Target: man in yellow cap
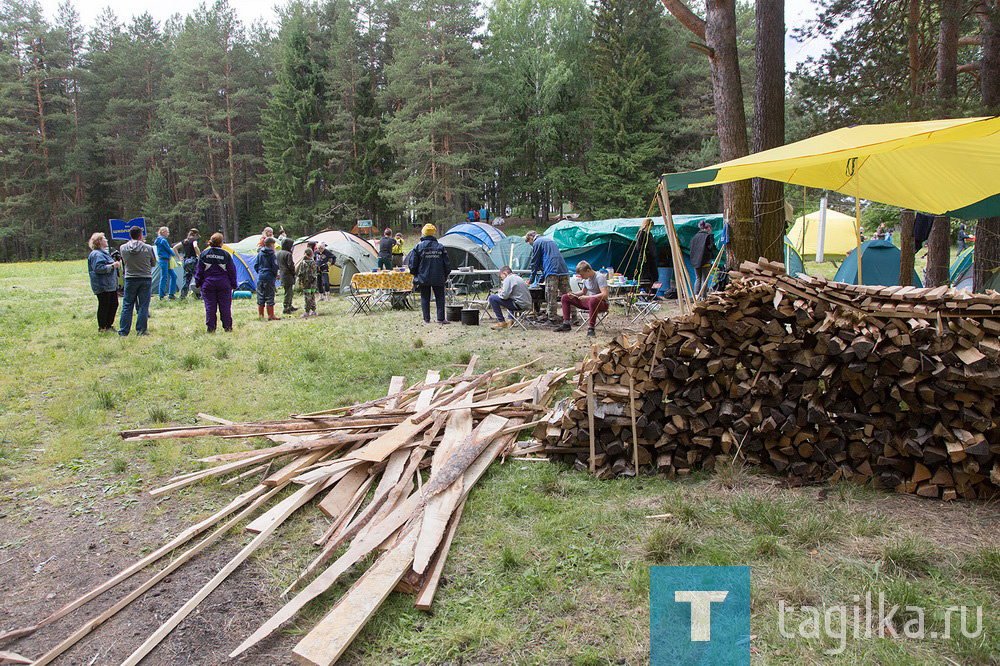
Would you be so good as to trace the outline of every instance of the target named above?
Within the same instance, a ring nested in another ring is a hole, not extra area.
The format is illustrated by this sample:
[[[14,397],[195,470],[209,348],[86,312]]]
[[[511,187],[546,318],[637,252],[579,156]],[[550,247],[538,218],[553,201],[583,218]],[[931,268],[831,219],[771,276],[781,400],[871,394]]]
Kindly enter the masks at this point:
[[[422,229],[422,238],[410,253],[409,262],[409,272],[413,275],[414,287],[419,290],[421,297],[421,309],[424,322],[430,324],[430,298],[433,290],[436,305],[437,323],[442,324],[449,324],[445,316],[445,286],[451,270],[450,261],[446,248],[438,242],[435,236],[437,230],[433,224],[426,224]]]

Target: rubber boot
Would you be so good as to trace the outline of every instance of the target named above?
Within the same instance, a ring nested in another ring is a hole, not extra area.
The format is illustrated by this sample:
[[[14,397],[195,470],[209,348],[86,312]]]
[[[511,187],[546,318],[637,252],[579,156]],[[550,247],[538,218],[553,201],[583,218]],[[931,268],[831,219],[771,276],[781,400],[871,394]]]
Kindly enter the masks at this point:
[[[258,305],[258,310],[259,318],[260,320],[264,320],[265,316],[265,307],[262,305]]]
[[[274,315],[274,306],[267,306],[267,310],[268,320],[280,320],[281,317]]]

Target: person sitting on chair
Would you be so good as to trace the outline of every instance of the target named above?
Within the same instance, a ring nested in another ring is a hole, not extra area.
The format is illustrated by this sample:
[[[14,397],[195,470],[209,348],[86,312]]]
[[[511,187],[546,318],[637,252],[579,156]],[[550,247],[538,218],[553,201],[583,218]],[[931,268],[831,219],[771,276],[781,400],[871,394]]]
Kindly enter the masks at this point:
[[[582,288],[579,292],[562,295],[561,300],[563,324],[554,331],[564,332],[571,330],[570,321],[573,307],[587,310],[589,314],[588,321],[587,336],[595,336],[595,327],[598,314],[608,310],[608,291],[607,280],[604,274],[595,271],[587,261],[580,261],[575,269],[582,279]]]
[[[509,266],[504,266],[500,271],[501,286],[497,294],[490,295],[488,299],[488,305],[493,308],[498,323],[492,327],[498,330],[508,328],[512,323],[513,319],[505,321],[502,308],[512,312],[530,310],[532,303],[531,295],[527,284],[524,279],[514,273]]]

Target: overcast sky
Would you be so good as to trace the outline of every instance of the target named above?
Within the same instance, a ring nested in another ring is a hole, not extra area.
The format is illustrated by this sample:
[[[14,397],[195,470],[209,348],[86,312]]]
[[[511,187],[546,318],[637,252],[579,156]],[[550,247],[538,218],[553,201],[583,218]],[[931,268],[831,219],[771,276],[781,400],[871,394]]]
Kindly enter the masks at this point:
[[[90,27],[103,7],[110,7],[118,17],[126,21],[133,16],[148,12],[158,21],[162,22],[175,13],[188,14],[200,4],[201,0],[82,0],[72,0],[84,24]],[[786,60],[788,69],[794,69],[795,64],[803,60],[808,56],[821,54],[826,42],[797,43],[790,36],[791,31],[816,13],[811,0],[786,0],[786,28],[789,35],[786,39]],[[272,23],[276,21],[275,0],[230,0],[243,22],[248,25],[259,19]],[[61,0],[41,0],[46,16],[51,19],[55,17],[57,8]]]

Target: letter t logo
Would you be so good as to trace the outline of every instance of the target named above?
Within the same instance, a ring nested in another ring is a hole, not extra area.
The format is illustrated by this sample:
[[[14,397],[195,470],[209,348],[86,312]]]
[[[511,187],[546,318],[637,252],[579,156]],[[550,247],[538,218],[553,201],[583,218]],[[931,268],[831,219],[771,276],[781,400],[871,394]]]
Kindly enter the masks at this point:
[[[675,591],[675,602],[691,603],[691,641],[702,642],[711,640],[711,610],[710,606],[712,602],[722,602],[728,597],[728,591]]]

